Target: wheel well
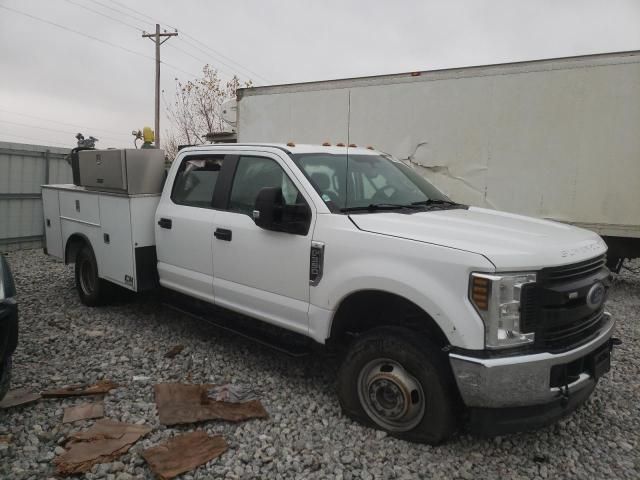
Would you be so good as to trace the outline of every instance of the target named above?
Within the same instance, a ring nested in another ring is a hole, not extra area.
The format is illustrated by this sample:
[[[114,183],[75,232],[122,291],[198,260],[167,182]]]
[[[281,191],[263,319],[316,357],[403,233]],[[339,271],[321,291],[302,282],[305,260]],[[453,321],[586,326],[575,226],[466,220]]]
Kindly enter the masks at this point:
[[[66,244],[64,261],[65,259],[65,264],[74,263],[77,255],[84,245],[91,245],[88,239],[84,235],[80,234],[74,234],[69,237]]]
[[[336,346],[344,346],[354,336],[376,327],[385,326],[398,326],[423,333],[441,348],[449,344],[445,335],[431,316],[416,304],[399,295],[377,290],[365,290],[351,294],[341,302],[333,318],[330,337],[327,342]]]

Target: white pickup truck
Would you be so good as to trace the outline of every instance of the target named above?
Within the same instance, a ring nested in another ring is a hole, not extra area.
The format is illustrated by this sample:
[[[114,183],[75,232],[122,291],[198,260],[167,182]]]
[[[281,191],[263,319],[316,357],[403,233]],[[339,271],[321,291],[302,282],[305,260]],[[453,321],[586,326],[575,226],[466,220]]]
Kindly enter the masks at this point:
[[[336,386],[343,410],[354,418],[407,440],[438,444],[463,424],[477,432],[493,435],[545,425],[573,411],[589,397],[601,375],[609,371],[614,321],[604,307],[611,276],[605,265],[606,246],[597,234],[573,226],[454,203],[406,164],[369,148],[280,144],[226,144],[184,148],[179,153],[163,181],[153,174],[147,188],[126,189],[136,174],[133,150],[130,165],[118,169],[117,181],[126,185],[119,190],[107,187],[105,178],[88,178],[87,185],[45,185],[43,191],[47,253],[75,265],[76,284],[81,300],[89,306],[104,303],[112,283],[137,292],[161,286],[189,299],[186,303],[214,305],[292,331],[343,355]],[[104,169],[102,151],[84,152],[86,165]]]

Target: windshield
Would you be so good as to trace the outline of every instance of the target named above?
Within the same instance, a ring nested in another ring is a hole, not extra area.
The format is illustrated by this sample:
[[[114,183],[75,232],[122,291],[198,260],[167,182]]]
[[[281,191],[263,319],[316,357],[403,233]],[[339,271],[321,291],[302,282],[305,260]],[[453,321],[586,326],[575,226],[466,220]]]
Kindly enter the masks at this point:
[[[293,159],[304,172],[322,198],[332,211],[344,211],[353,209],[392,206],[408,206],[426,204],[433,202],[449,202],[448,198],[407,165],[379,154],[363,155],[350,155],[342,154],[315,153],[311,154],[294,154]]]

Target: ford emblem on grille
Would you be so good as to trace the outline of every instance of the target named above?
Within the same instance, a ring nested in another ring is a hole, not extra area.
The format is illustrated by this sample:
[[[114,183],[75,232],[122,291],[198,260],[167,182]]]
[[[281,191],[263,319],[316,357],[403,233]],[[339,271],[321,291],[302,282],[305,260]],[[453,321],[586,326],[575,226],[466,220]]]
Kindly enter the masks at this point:
[[[605,295],[606,290],[604,286],[601,282],[595,282],[589,290],[586,296],[586,303],[589,308],[593,310],[597,309],[601,306],[604,301]]]

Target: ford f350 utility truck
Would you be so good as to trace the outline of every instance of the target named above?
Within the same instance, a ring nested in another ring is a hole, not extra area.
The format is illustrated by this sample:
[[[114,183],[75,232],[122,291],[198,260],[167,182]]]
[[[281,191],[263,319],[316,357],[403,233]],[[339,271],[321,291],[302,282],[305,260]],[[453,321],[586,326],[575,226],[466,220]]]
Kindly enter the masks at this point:
[[[569,225],[454,203],[406,164],[374,150],[354,147],[265,144],[226,144],[181,149],[163,182],[160,151],[79,151],[79,185],[47,185],[43,187],[47,253],[74,265],[79,298],[88,306],[103,303],[112,283],[136,292],[162,286],[198,304],[210,304],[288,330],[343,353],[337,384],[341,406],[353,418],[407,440],[435,443],[445,440],[463,420],[474,430],[490,434],[545,425],[574,410],[588,398],[601,375],[609,371],[614,321],[604,308],[611,277],[605,265],[606,246],[597,234]]]

